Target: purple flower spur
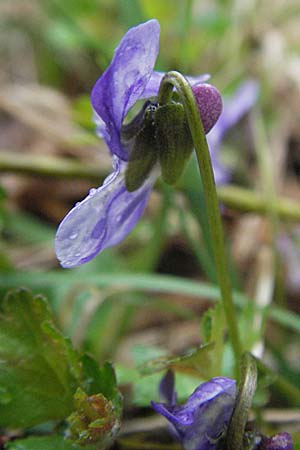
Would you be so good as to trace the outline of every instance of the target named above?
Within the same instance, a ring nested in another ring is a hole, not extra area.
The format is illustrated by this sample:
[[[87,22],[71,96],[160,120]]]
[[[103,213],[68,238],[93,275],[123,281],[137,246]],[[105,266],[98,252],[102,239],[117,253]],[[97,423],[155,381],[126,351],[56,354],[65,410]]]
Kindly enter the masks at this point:
[[[163,148],[158,150],[159,157],[155,155],[158,145],[155,141],[157,134],[152,126],[151,115],[157,106],[149,100],[157,96],[163,73],[153,71],[159,48],[159,24],[155,19],[149,21],[131,29],[126,33],[116,50],[112,62],[94,86],[90,99],[94,110],[98,136],[104,139],[112,155],[113,172],[103,183],[101,187],[90,190],[89,195],[69,212],[58,228],[55,243],[56,254],[62,266],[66,268],[71,268],[89,261],[102,250],[118,243],[130,232],[144,211],[152,188],[157,178],[161,173]],[[217,121],[222,109],[221,96],[214,87],[204,83],[210,76],[203,75],[198,77],[187,77],[198,100],[199,111],[206,134]],[[123,121],[130,110],[140,100],[148,100],[138,115],[128,124],[124,125]],[[138,168],[131,164],[132,155],[137,153],[137,146],[141,155]],[[176,114],[184,114],[181,104],[176,103]],[[132,166],[138,180],[131,181]],[[161,114],[161,123],[164,123],[163,114],[167,111],[167,107]],[[161,133],[161,143],[165,133]],[[148,122],[143,122],[146,116]],[[168,176],[170,171],[165,170]],[[139,146],[135,145],[138,140]]]
[[[154,410],[165,417],[173,425],[178,439],[185,450],[215,450],[226,432],[233,410],[236,398],[236,384],[235,380],[223,377],[216,377],[200,385],[189,398],[185,404],[176,406],[175,401],[176,396],[171,391],[174,384],[168,372],[160,387],[161,394],[168,403],[158,403],[152,402],[152,406]]]

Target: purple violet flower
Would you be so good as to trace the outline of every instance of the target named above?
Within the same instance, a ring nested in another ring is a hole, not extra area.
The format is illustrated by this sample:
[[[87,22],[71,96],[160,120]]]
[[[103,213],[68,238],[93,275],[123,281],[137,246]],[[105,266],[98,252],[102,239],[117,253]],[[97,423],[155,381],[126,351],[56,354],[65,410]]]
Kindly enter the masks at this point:
[[[152,402],[152,406],[154,410],[168,419],[175,429],[179,440],[185,450],[215,450],[220,440],[226,431],[234,408],[236,397],[236,384],[235,380],[223,377],[216,377],[200,385],[189,398],[185,404],[176,406],[174,403],[174,396],[166,386],[167,381],[172,382],[169,374],[168,381],[165,376],[160,387],[160,391],[164,393],[164,397],[171,400],[171,403],[160,403]]]
[[[258,83],[253,80],[247,80],[240,85],[233,95],[233,96],[224,102],[223,109],[217,122],[207,136],[207,140],[211,156],[215,179],[217,185],[220,185],[228,183],[231,176],[231,172],[229,168],[225,168],[223,163],[220,160],[220,147],[226,133],[239,122],[242,118],[254,105],[257,100],[259,91]]]
[[[98,135],[104,139],[112,155],[113,161],[113,173],[105,179],[102,186],[96,189],[91,189],[88,196],[71,210],[64,219],[58,228],[55,241],[55,248],[57,256],[62,266],[66,268],[74,267],[89,261],[102,250],[118,243],[130,232],[144,211],[152,188],[160,172],[158,165],[154,166],[142,185],[131,193],[127,190],[125,184],[125,174],[129,158],[129,151],[122,142],[121,133],[123,121],[131,108],[139,100],[156,96],[158,92],[163,73],[153,71],[159,48],[159,23],[155,20],[151,20],[131,29],[124,36],[115,52],[112,62],[97,82],[92,91],[91,100],[94,111]],[[213,126],[220,114],[222,107],[221,96],[213,86],[203,84],[210,76],[203,75],[198,77],[186,77],[193,87],[198,86],[195,96],[199,98],[199,111],[206,133]]]

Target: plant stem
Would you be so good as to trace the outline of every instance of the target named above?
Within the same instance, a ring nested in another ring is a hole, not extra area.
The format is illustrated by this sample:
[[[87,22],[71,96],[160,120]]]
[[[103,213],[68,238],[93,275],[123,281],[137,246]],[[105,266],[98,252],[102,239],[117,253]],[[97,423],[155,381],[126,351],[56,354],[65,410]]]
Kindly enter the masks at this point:
[[[203,184],[208,216],[218,282],[220,287],[221,295],[230,338],[235,358],[235,366],[236,374],[238,377],[239,371],[239,363],[242,351],[237,323],[236,313],[233,302],[231,288],[231,283],[226,258],[223,231],[214,176],[211,163],[209,151],[203,127],[196,102],[191,88],[188,82],[180,73],[172,71],[167,73],[162,80],[158,96],[158,103],[165,103],[170,100],[174,86],[179,94],[184,106],[195,149],[199,168]]]
[[[253,396],[256,390],[257,378],[257,367],[255,358],[249,352],[245,352],[242,356],[241,361],[241,379],[234,409],[230,422],[226,439],[227,443],[226,448],[229,450],[233,449],[236,450],[242,450],[243,446],[243,438],[246,425],[248,420],[248,416],[252,403]]]

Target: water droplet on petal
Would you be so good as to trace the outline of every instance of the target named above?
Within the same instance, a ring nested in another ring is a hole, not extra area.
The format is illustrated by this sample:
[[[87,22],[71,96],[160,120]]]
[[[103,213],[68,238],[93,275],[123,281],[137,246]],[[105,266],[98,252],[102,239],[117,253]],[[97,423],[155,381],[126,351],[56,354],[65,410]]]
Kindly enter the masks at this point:
[[[76,232],[72,233],[69,237],[70,240],[73,240],[77,238],[78,234],[79,233],[74,233]]]
[[[80,257],[81,255],[80,251],[79,253],[78,251],[77,254],[76,252],[74,256],[76,257]]]
[[[96,193],[97,189],[93,188],[92,187],[89,191],[89,195],[92,196]]]

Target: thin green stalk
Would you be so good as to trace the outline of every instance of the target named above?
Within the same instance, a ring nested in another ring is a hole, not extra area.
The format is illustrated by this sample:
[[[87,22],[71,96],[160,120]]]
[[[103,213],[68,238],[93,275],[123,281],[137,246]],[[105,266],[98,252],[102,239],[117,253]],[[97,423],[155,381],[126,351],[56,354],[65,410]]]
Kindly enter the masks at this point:
[[[158,102],[163,104],[169,101],[172,95],[173,88],[175,87],[179,94],[182,102],[184,106],[196,153],[199,168],[203,184],[212,241],[216,270],[222,298],[229,333],[235,358],[235,362],[236,374],[239,375],[239,363],[242,352],[235,308],[233,302],[231,288],[231,283],[226,258],[223,232],[217,194],[209,151],[198,109],[192,90],[188,82],[180,73],[172,71],[167,73],[162,80],[158,97]]]
[[[226,448],[229,450],[242,450],[243,446],[244,431],[248,420],[248,415],[252,404],[252,400],[256,389],[257,381],[257,367],[255,358],[249,352],[245,352],[242,356],[241,363],[241,380],[234,409],[229,426],[226,439],[227,443]]]

